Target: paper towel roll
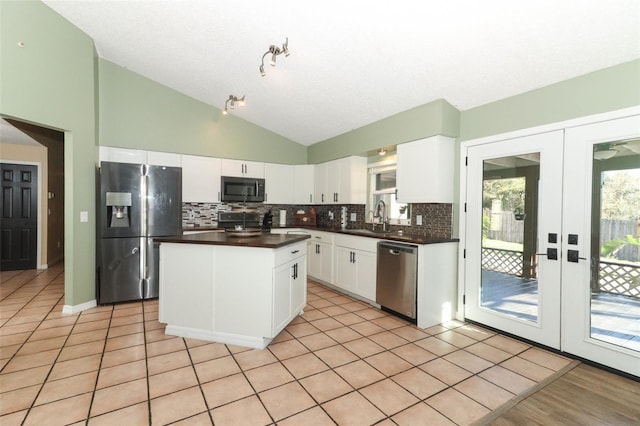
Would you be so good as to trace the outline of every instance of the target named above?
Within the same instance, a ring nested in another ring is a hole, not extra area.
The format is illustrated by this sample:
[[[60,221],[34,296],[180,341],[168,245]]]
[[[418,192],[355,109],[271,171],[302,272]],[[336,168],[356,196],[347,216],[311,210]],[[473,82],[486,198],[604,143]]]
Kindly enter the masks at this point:
[[[279,213],[279,222],[280,226],[286,226],[286,210],[280,210]]]

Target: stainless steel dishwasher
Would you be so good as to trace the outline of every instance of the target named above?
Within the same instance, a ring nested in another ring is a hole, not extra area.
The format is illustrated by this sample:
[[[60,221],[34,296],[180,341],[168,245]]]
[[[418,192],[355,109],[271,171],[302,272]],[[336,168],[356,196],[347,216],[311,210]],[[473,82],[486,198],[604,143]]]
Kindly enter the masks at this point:
[[[417,246],[385,241],[380,241],[377,246],[377,268],[376,291],[376,302],[382,306],[412,320],[416,320],[416,297],[417,275]]]

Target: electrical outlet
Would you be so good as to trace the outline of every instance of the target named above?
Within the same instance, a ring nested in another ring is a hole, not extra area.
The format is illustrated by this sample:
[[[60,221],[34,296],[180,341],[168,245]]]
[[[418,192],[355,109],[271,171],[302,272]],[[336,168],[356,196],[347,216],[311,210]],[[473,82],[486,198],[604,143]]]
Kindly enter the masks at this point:
[[[330,220],[333,220],[334,218],[334,213],[331,211],[329,211],[328,214]]]
[[[352,222],[357,220],[357,213],[351,213],[350,215],[350,219]]]
[[[418,225],[422,225],[422,215],[416,215],[416,224]]]

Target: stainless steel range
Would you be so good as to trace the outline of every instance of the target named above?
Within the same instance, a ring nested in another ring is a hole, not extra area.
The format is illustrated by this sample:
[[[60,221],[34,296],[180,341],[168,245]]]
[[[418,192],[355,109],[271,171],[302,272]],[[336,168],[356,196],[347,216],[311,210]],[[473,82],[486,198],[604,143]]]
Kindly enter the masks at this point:
[[[234,228],[239,225],[243,228],[260,228],[260,214],[256,211],[234,211],[218,212],[218,227],[223,228]]]

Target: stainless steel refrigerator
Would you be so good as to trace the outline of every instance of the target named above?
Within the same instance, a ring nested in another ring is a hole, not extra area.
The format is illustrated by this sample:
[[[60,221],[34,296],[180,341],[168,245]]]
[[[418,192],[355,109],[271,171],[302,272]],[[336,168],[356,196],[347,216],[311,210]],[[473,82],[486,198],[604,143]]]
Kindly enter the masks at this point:
[[[182,185],[182,170],[178,167],[172,167],[106,162],[101,162],[99,173],[99,187],[97,238],[97,263],[96,295],[98,304],[103,304],[159,297],[159,246],[153,242],[153,237],[181,235]]]

